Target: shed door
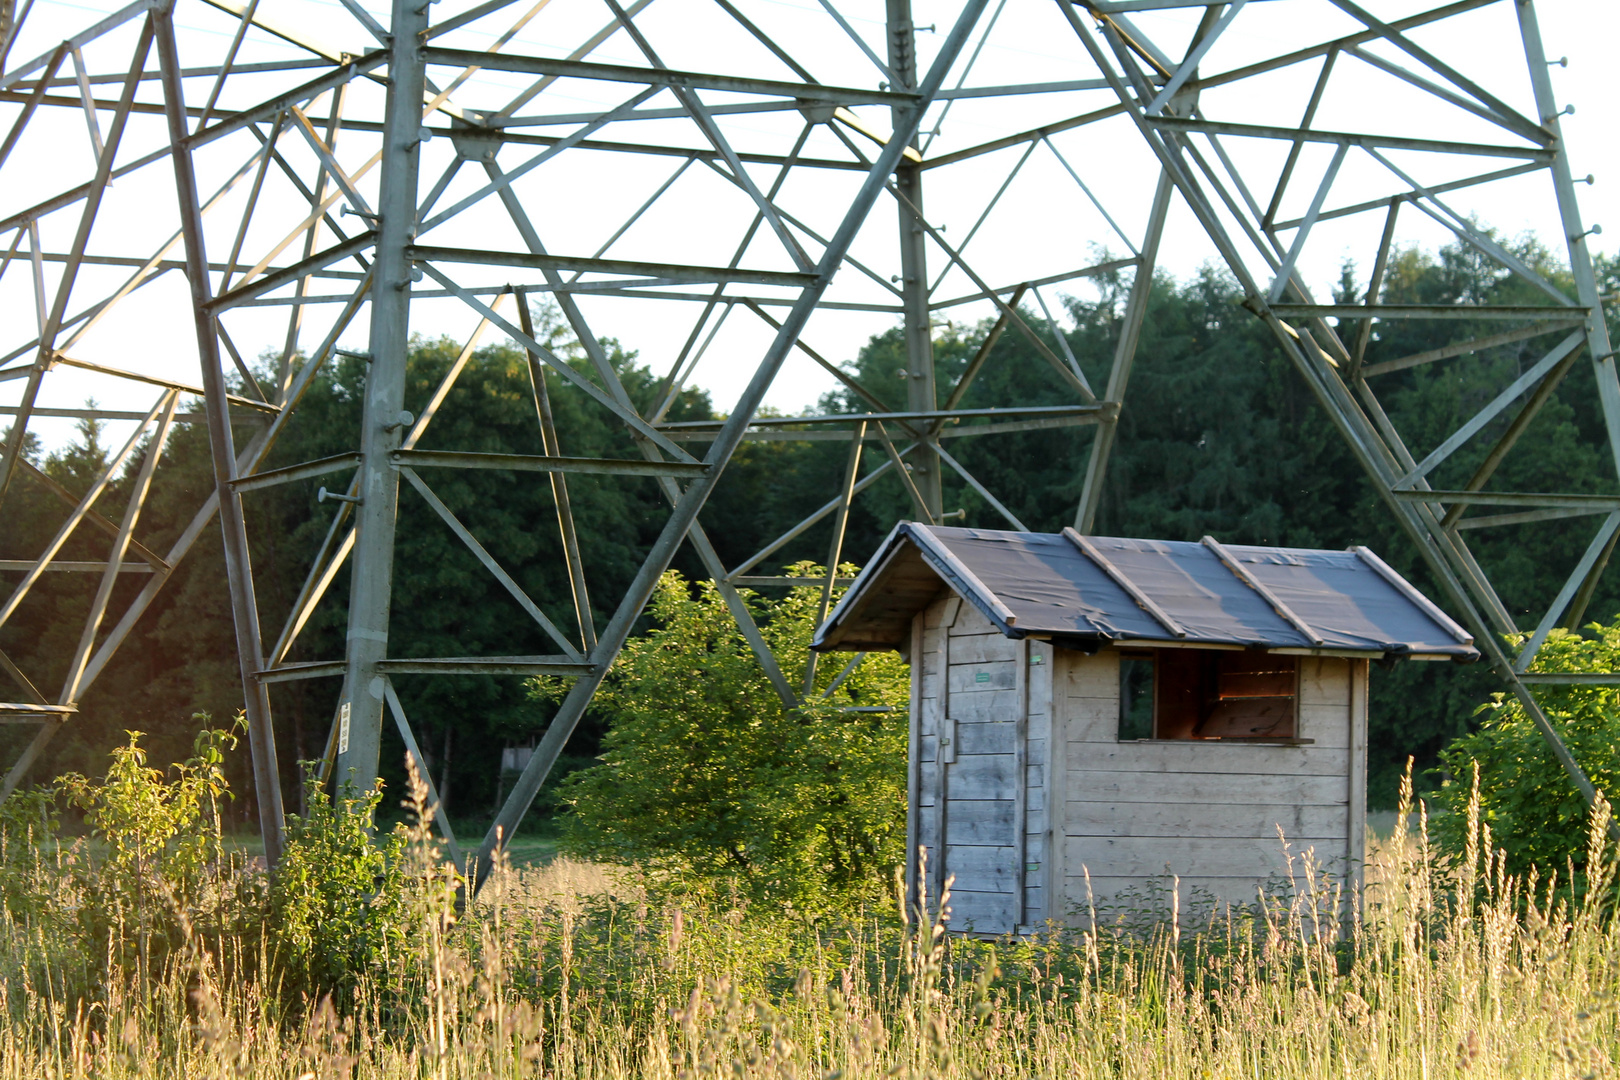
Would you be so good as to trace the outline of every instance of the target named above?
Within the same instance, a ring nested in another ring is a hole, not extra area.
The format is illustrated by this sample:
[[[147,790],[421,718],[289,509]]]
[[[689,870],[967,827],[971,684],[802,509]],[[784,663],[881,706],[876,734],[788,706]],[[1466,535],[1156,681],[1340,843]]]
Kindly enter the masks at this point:
[[[936,882],[953,875],[950,929],[978,934],[1005,934],[1015,931],[1021,916],[1022,830],[1017,827],[1024,808],[1021,793],[1024,767],[1026,682],[1019,662],[1026,646],[1001,635],[967,606],[950,632],[945,710],[940,750],[944,854]]]

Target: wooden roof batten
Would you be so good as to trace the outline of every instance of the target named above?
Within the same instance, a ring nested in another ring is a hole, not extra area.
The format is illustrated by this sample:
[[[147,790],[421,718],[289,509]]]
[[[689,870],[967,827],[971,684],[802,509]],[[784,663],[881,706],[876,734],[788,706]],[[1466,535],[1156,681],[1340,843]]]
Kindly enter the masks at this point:
[[[1472,662],[1480,656],[1467,632],[1372,552],[1360,547],[1339,550],[1244,546],[1233,550],[1206,536],[1199,543],[1086,536],[1069,527],[1056,534],[959,528],[900,522],[816,634],[812,647],[820,652],[904,648],[911,620],[947,587],[978,610],[1008,638],[1037,638],[1090,652],[1102,646],[1243,649],[1394,659],[1408,657]]]
[[[1061,534],[1078,548],[1118,585],[1140,606],[1177,638],[1187,638],[1187,631],[1155,602],[1143,592],[1127,577],[1086,537],[1073,528],[1065,526]]]
[[[1317,648],[1323,648],[1326,643],[1324,639],[1256,577],[1243,568],[1238,559],[1226,548],[1211,536],[1205,534],[1200,542],[1210,549],[1231,573],[1260,596],[1274,611]]]

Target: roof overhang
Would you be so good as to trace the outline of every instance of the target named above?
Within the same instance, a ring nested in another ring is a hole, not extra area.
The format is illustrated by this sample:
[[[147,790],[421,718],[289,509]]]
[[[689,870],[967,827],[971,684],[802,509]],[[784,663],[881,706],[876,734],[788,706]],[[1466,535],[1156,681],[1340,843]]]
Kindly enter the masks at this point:
[[[1365,547],[1339,551],[1222,545],[1207,536],[1201,544],[1099,537],[949,528],[902,522],[894,528],[815,636],[812,648],[824,651],[869,651],[904,648],[913,618],[946,587],[979,610],[998,631],[1011,638],[1035,637],[1090,650],[1107,645],[1261,649],[1280,653],[1374,658],[1407,657],[1469,662],[1479,657],[1469,634]]]

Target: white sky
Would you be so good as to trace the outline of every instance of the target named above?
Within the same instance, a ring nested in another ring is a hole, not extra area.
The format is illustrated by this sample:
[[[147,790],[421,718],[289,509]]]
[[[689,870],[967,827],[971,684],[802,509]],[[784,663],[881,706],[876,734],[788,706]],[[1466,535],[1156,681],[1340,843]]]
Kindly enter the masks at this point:
[[[1122,255],[1125,246],[1051,153],[1041,145],[967,248],[968,261],[995,286],[1086,266],[1097,247]],[[1585,221],[1611,224],[1592,248],[1609,253],[1620,238],[1620,217],[1608,213],[1617,188],[1611,56],[1620,34],[1620,4],[1541,0],[1538,7],[1547,54],[1570,62],[1551,71],[1559,101],[1577,106],[1562,122],[1576,175],[1596,174],[1595,187],[1579,187]],[[680,165],[680,158],[571,153],[533,173],[522,197],[551,251],[588,255]],[[693,165],[661,204],[610,250],[609,256],[725,265],[753,207],[712,172]],[[195,383],[195,345],[183,278],[171,273],[135,295],[69,350],[86,359]],[[1505,132],[1443,104],[1419,107],[1405,86],[1346,56],[1319,114],[1318,126],[1465,141],[1513,142]],[[1051,2],[1009,0],[968,81],[969,86],[1093,77],[1092,66]],[[704,0],[657,0],[638,21],[670,67],[787,78],[786,70]],[[1139,242],[1155,176],[1150,157],[1128,121],[1116,119],[1053,140],[1132,242]],[[1511,0],[1500,2],[1411,37],[1533,117]],[[1201,65],[1205,75],[1346,32],[1353,24],[1318,0],[1258,0],[1243,11]],[[814,0],[746,0],[739,5],[829,84],[874,88],[880,76]],[[88,177],[93,161],[83,117],[57,109],[50,123],[29,131],[6,170],[0,215]],[[149,256],[174,229],[168,166],[163,164],[114,185],[90,250]],[[1111,103],[1109,91],[957,102],[946,117],[931,156]],[[700,304],[584,298],[580,302],[597,333],[619,339],[662,373],[688,337]],[[960,245],[1024,146],[926,174],[927,216]],[[1448,204],[1509,236],[1532,232],[1553,248],[1561,245],[1548,175],[1541,173],[1447,198]],[[1313,60],[1244,87],[1206,92],[1201,106],[1214,119],[1295,127],[1321,62]],[[769,327],[741,308],[730,317],[693,377],[723,411],[734,400],[770,338]],[[1369,270],[1383,219],[1378,213],[1322,224],[1299,263],[1319,299],[1327,299],[1346,256]],[[508,52],[564,55],[608,17],[601,0],[554,0],[505,47]],[[833,228],[860,174],[805,171],[785,185],[780,202],[824,236]],[[335,0],[261,0],[260,14],[358,53],[370,42]],[[9,63],[36,55],[115,6],[38,0]],[[92,394],[106,407],[145,410],[152,402],[148,388],[57,368],[40,403],[71,408]],[[803,338],[832,361],[849,360],[869,336],[896,323],[884,313],[821,312]],[[177,12],[183,64],[212,63],[228,44],[234,19],[189,0]],[[1178,199],[1161,250],[1159,265],[1184,278],[1216,258],[1215,249]],[[0,356],[35,331],[31,280],[23,258],[0,281]],[[589,113],[628,96],[622,84],[561,82],[519,113]],[[244,355],[280,347],[287,331],[286,309],[262,307],[231,312],[226,324]],[[496,206],[472,209],[423,243],[516,247]],[[1330,207],[1392,194],[1391,175],[1369,157],[1352,151],[1327,201]],[[795,413],[833,385],[831,377],[797,355],[779,375],[766,404]],[[851,252],[882,276],[896,272],[894,204],[881,199]],[[733,141],[787,149],[801,124],[796,113],[726,116],[722,124]],[[244,252],[261,252],[308,211],[271,181]],[[413,330],[463,336],[478,318],[454,299],[416,303]],[[1281,216],[1301,213],[1333,151],[1318,143],[1305,151]],[[456,93],[468,108],[503,103],[526,78],[482,71]],[[1287,144],[1257,140],[1226,141],[1244,172],[1274,179]],[[205,195],[245,161],[251,143],[225,141],[198,157]],[[241,183],[209,218],[210,258],[224,260],[249,184]],[[1200,10],[1139,17],[1140,29],[1178,55]],[[1389,152],[1390,161],[1428,183],[1466,174],[1464,162],[1428,154]],[[958,5],[917,0],[917,22],[939,26],[918,40],[925,67]],[[893,296],[846,266],[828,297],[888,303]],[[1408,207],[1402,214],[1401,242],[1436,248],[1452,236]],[[131,37],[120,31],[85,52],[93,72],[127,65]],[[69,310],[75,312],[130,272],[88,267]],[[161,144],[161,117],[133,120],[120,162]],[[690,122],[642,120],[633,135],[697,146]],[[743,265],[791,270],[782,246],[761,229]],[[69,210],[42,222],[46,250],[67,250],[78,213]],[[595,61],[642,64],[633,43],[619,33],[590,56]],[[374,151],[376,138],[356,133],[340,143],[339,160],[354,170]],[[308,55],[280,41],[249,40],[243,61]],[[442,43],[477,49],[503,29],[493,17]],[[303,347],[316,345],[339,305],[311,305]],[[428,145],[424,192],[452,149],[442,138]],[[462,283],[499,284],[514,273],[457,267]],[[32,425],[49,447],[71,435],[70,420]],[[882,54],[882,22],[851,16],[852,25]],[[843,149],[819,127],[804,152],[837,157]],[[1392,0],[1368,5],[1386,19],[1430,6]],[[940,284],[939,298],[973,292],[972,284],[955,270]],[[938,315],[971,322],[993,312],[980,302]],[[465,168],[438,208],[478,186]],[[295,165],[312,161],[302,145],[284,136],[281,146]],[[364,313],[342,340],[346,347],[365,348]],[[535,151],[509,145],[499,159],[510,170]],[[886,109],[856,110],[871,127],[888,130]],[[0,381],[0,403],[15,404],[23,381]],[[1061,296],[1084,288],[1072,283],[1043,290],[1055,313]],[[208,80],[188,80],[188,102],[206,98]],[[470,3],[446,0],[433,10],[437,22]],[[0,104],[0,131],[8,128],[17,106]],[[373,173],[358,185],[367,200],[376,198]],[[710,105],[744,99],[705,91]],[[667,92],[645,107],[674,106]],[[931,250],[931,277],[946,264]],[[764,187],[775,170],[750,173]],[[343,291],[329,280],[317,292]]]

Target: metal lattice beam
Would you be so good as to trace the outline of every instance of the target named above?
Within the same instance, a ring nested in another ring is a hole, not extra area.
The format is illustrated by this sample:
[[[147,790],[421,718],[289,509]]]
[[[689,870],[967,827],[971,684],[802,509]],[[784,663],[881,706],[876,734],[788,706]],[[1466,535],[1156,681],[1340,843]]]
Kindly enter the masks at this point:
[[[54,701],[10,658],[0,664],[18,697],[0,710],[42,724],[3,790],[17,785],[217,513],[221,521],[267,852],[279,851],[280,802],[267,685],[302,678],[343,678],[330,764],[363,783],[375,774],[387,715],[415,745],[392,678],[469,672],[572,677],[573,685],[478,852],[480,872],[526,811],[679,545],[691,541],[785,701],[799,697],[735,591],[778,549],[832,516],[835,557],[851,501],[884,476],[897,475],[918,518],[941,521],[947,470],[1018,529],[1019,518],[942,443],[949,438],[1084,424],[1096,427],[1074,524],[1084,534],[1095,522],[1157,264],[1178,199],[1225,261],[1513,693],[1537,720],[1584,793],[1593,789],[1547,725],[1525,673],[1550,628],[1589,597],[1613,550],[1620,497],[1484,490],[1580,354],[1593,366],[1613,461],[1620,462],[1620,389],[1531,0],[1462,0],[1383,21],[1346,0],[957,0],[929,35],[913,24],[910,0],[886,0],[880,27],[824,0],[812,23],[728,0],[489,2],[437,7],[396,0],[385,17],[357,0],[336,0],[319,20],[287,16],[292,0],[139,0],[66,36],[0,6],[0,310],[0,414],[15,417],[0,460],[0,509],[19,484],[53,484],[24,457],[27,432],[69,417],[138,425],[86,497],[52,489],[67,510],[55,541],[35,559],[6,561],[0,624],[14,618],[45,571],[99,574],[68,682]],[[401,660],[389,651],[395,528],[401,514],[428,514],[458,536],[561,653]],[[824,505],[741,565],[726,568],[699,523],[703,506],[743,440],[844,440],[850,461]],[[433,492],[431,469],[500,468],[551,485],[570,595],[531,598]],[[417,449],[482,333],[502,331],[527,353],[543,454],[524,457]],[[1438,446],[1415,454],[1377,401],[1381,375],[1543,335],[1540,360]],[[605,626],[593,622],[567,473],[654,477],[670,506],[667,520]],[[291,613],[265,651],[243,507],[258,491],[353,471]],[[1516,656],[1499,636],[1518,629],[1463,534],[1553,518],[1601,519],[1585,554]],[[1542,306],[1386,306],[1380,287],[1403,228],[1433,223],[1545,296]],[[365,412],[351,452],[267,471],[262,466],[340,340],[367,327]],[[161,558],[136,535],[171,424],[206,422],[217,488]],[[1537,182],[1566,239],[1576,294],[1568,296],[1477,227],[1467,201],[1516,182]],[[1098,393],[1056,329],[1049,289],[1127,270],[1134,274],[1106,382]],[[906,399],[897,410],[817,348],[842,318],[896,319],[903,330]],[[974,410],[960,405],[1007,328],[1030,341],[1073,404]],[[1410,36],[1491,6],[1512,11],[1525,70],[1486,76]],[[1302,272],[1341,222],[1363,222],[1378,242],[1364,304],[1319,304]],[[147,304],[174,304],[154,283],[183,275],[187,300],[165,317],[192,323],[200,372],[124,355],[116,328]],[[1340,86],[1372,71],[1417,103],[1460,118],[1421,137],[1364,113],[1355,127],[1318,123]],[[638,411],[599,343],[652,318],[678,324],[656,404]],[[790,357],[832,373],[868,413],[762,421],[755,414]],[[403,413],[406,353],[413,326],[472,326],[462,353],[421,418]],[[1394,320],[1495,320],[1502,330],[1404,357],[1364,362],[1375,323]],[[618,430],[624,455],[573,458],[551,412],[545,372],[561,377]],[[666,411],[712,355],[752,371],[721,423],[668,423]],[[1052,220],[1131,252],[1080,262],[1072,243],[1010,242],[1001,221],[1036,185]],[[298,636],[343,566],[352,568],[345,655],[290,662]],[[994,324],[955,388],[938,386],[932,321],[958,309]],[[1517,406],[1516,417],[1464,491],[1431,490],[1430,471]],[[589,376],[535,338],[528,298],[551,298],[583,351]],[[1271,115],[1224,91],[1306,71],[1309,93]],[[121,522],[93,506],[150,433]],[[1009,69],[996,50],[1034,32],[1062,62]],[[651,182],[603,194],[594,161],[652,165]],[[110,193],[147,180],[174,196],[136,220]],[[70,377],[100,379],[110,408],[82,408],[50,390]],[[57,557],[83,524],[100,531],[93,559]],[[242,356],[265,345],[272,313],[274,371],[253,373]],[[140,571],[142,591],[115,612],[113,581]],[[1137,178],[1127,194],[1103,188],[1099,162]],[[176,412],[179,393],[201,397],[202,414]],[[1026,298],[1045,315],[1045,335],[1025,317]],[[1326,320],[1360,320],[1345,341]],[[1337,25],[1326,41],[1297,28]]]

